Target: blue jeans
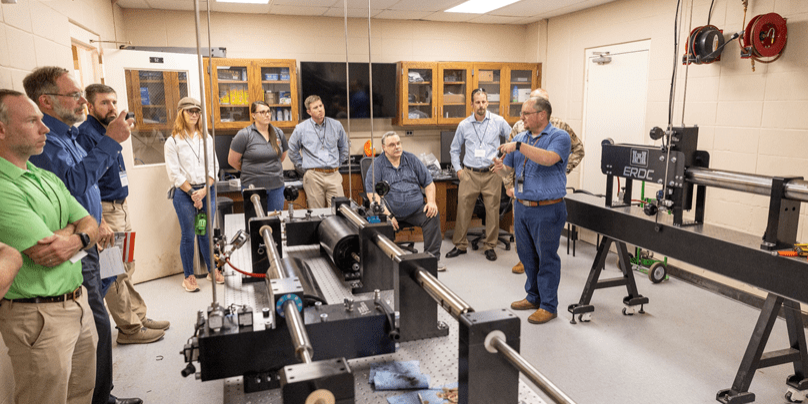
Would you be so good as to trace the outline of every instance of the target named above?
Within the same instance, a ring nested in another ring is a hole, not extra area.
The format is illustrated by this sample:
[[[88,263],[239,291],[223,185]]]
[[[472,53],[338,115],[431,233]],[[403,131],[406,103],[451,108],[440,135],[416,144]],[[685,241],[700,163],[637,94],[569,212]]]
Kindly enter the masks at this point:
[[[92,402],[94,404],[107,404],[112,389],[113,377],[112,345],[111,336],[111,325],[108,312],[104,304],[102,290],[102,282],[100,275],[99,253],[94,245],[86,251],[88,255],[81,259],[82,265],[83,284],[87,290],[89,304],[93,313],[96,329],[98,335],[96,373],[96,379]]]
[[[527,279],[525,285],[526,299],[533,304],[551,313],[557,313],[558,299],[557,294],[561,269],[561,262],[558,252],[561,234],[567,215],[564,201],[555,204],[535,207],[527,207],[519,203],[515,204],[514,226],[517,245],[517,253],[524,266]]]
[[[174,194],[173,203],[179,222],[181,229],[181,235],[180,252],[183,268],[184,276],[187,277],[194,275],[194,270],[193,266],[194,258],[194,237],[197,237],[199,248],[203,256],[209,272],[212,272],[214,268],[210,260],[210,250],[209,246],[208,235],[200,236],[195,236],[194,225],[195,216],[199,212],[194,206],[193,200],[188,194],[178,189]],[[214,203],[211,212],[215,217],[215,190],[211,187],[209,188],[210,198]],[[207,212],[207,198],[203,198],[202,212]]]
[[[285,187],[283,186],[277,188],[268,190],[267,207],[267,212],[276,211],[283,211],[284,207],[284,196],[283,192]]]
[[[285,202],[283,191],[284,193],[285,186],[281,185],[283,186],[273,189],[268,189],[266,213],[274,211],[283,211],[284,207],[284,200]],[[242,190],[248,189],[243,185]]]

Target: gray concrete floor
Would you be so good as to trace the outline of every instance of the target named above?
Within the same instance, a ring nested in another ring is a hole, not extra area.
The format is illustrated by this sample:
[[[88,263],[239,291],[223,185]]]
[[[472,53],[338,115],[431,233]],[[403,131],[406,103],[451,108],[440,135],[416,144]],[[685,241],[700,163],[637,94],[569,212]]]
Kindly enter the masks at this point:
[[[625,289],[615,288],[596,291],[592,303],[596,308],[591,322],[570,325],[566,305],[578,302],[595,253],[595,246],[579,242],[576,257],[565,255],[564,237],[559,252],[562,259],[562,274],[559,292],[559,318],[543,325],[522,324],[521,354],[579,404],[672,403],[714,403],[717,391],[731,386],[758,316],[759,310],[674,279],[654,285],[642,274],[636,273],[639,292],[650,299],[643,315],[625,316],[621,314]],[[163,340],[149,345],[113,345],[115,394],[121,397],[140,397],[147,403],[223,403],[224,381],[202,382],[179,375],[185,365],[179,352],[192,333],[196,312],[211,303],[211,282],[199,278],[200,293],[187,293],[181,287],[181,274],[140,284],[136,286],[147,302],[151,318],[171,321],[172,325]],[[511,274],[510,269],[518,260],[513,245],[510,252],[498,247],[498,261],[488,262],[480,249],[453,259],[444,259],[449,270],[438,277],[478,311],[507,307],[513,301],[524,297],[524,275]],[[793,372],[790,364],[757,370],[750,389],[758,403],[781,403],[786,389],[784,381]],[[788,348],[785,322],[778,319],[767,350]],[[609,263],[606,277],[618,276],[620,271]],[[453,247],[446,238],[441,252],[445,253]],[[515,312],[523,320],[531,312]]]

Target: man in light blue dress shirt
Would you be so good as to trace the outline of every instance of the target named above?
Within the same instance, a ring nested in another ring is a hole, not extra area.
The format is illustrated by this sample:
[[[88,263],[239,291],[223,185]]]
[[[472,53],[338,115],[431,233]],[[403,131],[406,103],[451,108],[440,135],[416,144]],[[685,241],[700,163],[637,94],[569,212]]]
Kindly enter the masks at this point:
[[[492,159],[496,156],[498,146],[509,137],[511,128],[504,118],[487,110],[488,106],[487,94],[484,89],[477,89],[472,92],[472,104],[474,113],[459,124],[452,142],[450,152],[453,168],[457,173],[459,180],[457,213],[453,237],[454,248],[446,254],[446,258],[453,258],[466,253],[468,242],[466,235],[478,195],[482,195],[486,213],[486,237],[484,241],[484,254],[489,261],[498,259],[494,249],[497,241],[499,221],[499,211],[502,183],[501,177],[492,171]],[[460,153],[465,146],[465,156],[461,166]]]
[[[312,209],[317,208],[330,207],[333,197],[343,197],[342,176],[338,171],[340,164],[349,158],[349,149],[348,138],[340,122],[336,120],[325,116],[325,108],[319,96],[313,95],[306,98],[304,103],[310,118],[298,124],[289,139],[289,156],[297,171],[305,171],[302,181],[308,207]]]

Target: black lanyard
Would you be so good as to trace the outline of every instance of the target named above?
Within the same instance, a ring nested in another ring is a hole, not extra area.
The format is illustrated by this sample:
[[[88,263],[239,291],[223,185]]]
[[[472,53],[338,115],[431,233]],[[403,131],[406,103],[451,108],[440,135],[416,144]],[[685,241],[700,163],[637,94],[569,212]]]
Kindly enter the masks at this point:
[[[473,128],[475,131],[476,135],[478,138],[480,145],[483,146],[483,140],[485,137],[488,126],[491,121],[491,119],[490,119],[486,121],[486,126],[483,131],[483,136],[482,138],[478,132],[477,127],[478,126],[473,123]],[[480,124],[481,123],[477,124],[480,125]],[[484,120],[486,119],[485,117]]]
[[[524,160],[521,175],[520,177],[524,179],[525,177],[525,167],[528,160],[529,160],[527,156],[523,155],[524,156]],[[530,134],[528,141],[524,143],[526,143],[533,147],[536,147],[542,135],[542,133],[540,133],[540,134],[537,138],[535,143],[531,144],[530,141]]]
[[[319,132],[318,131],[317,126],[314,122],[314,118],[310,121],[312,125],[316,135],[320,141],[324,149],[325,148],[326,148],[325,140],[327,135],[327,130],[328,126],[327,125],[328,121],[324,117],[323,128],[323,136],[321,137]]]
[[[191,144],[188,140],[187,131],[185,140],[191,150],[194,154],[197,159],[199,164],[203,163],[201,162],[200,153],[197,151],[194,151],[194,150]],[[199,142],[200,144],[201,139],[199,139],[198,142],[198,149],[199,151],[200,146]]]

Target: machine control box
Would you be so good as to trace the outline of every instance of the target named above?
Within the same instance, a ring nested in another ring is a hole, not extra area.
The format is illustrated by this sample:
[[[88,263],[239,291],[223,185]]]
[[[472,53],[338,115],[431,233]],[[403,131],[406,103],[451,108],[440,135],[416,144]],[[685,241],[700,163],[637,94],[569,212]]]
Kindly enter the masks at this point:
[[[685,158],[682,152],[673,150],[668,153],[659,147],[645,145],[623,144],[612,144],[611,140],[605,140],[602,144],[602,153],[601,168],[603,174],[645,181],[662,185],[666,182],[669,187],[682,188],[684,184]]]

